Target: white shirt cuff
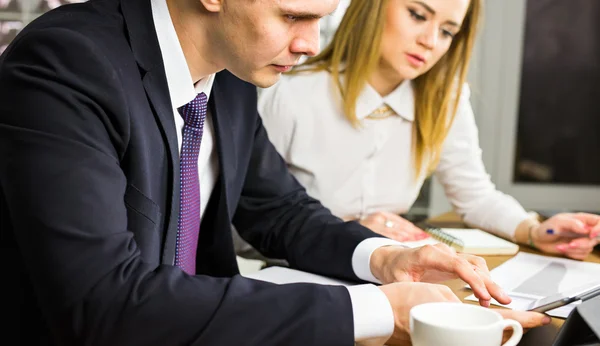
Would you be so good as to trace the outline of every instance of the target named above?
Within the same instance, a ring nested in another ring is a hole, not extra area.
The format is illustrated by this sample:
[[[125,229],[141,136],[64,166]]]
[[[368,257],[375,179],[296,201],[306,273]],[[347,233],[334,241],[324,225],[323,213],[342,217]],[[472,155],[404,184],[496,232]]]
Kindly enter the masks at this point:
[[[370,284],[347,286],[349,292],[353,310],[354,334],[356,342],[375,339],[382,339],[381,345],[388,340],[394,330],[394,314],[390,303],[385,294],[378,288],[374,285]]]
[[[355,274],[359,279],[370,282],[381,284],[381,281],[374,277],[370,269],[370,259],[373,252],[380,247],[393,245],[406,247],[402,243],[391,239],[378,237],[364,239],[355,249],[352,258],[352,267]]]

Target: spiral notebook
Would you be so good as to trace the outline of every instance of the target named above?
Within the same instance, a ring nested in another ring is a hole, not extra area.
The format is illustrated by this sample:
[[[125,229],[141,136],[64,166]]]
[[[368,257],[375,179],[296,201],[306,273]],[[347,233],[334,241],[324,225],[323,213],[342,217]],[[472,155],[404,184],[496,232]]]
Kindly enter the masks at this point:
[[[410,247],[418,247],[429,244],[444,243],[455,248],[458,252],[476,255],[515,255],[519,250],[519,246],[516,244],[487,232],[477,229],[451,228],[425,228],[425,232],[429,233],[431,237],[424,240],[407,242],[402,243]]]

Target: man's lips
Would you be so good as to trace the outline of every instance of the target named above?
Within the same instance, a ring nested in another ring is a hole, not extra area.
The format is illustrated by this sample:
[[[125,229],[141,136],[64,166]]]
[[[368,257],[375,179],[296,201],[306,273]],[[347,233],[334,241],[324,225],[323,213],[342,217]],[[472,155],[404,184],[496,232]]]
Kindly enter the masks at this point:
[[[295,64],[285,65],[272,64],[272,65],[277,71],[282,72],[286,72],[290,70],[291,70],[294,65]]]

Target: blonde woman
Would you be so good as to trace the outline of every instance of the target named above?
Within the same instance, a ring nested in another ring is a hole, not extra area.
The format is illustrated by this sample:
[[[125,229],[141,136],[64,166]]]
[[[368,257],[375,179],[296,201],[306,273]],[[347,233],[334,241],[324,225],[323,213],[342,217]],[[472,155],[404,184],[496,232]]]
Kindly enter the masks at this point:
[[[293,70],[273,87],[261,91],[259,108],[270,138],[296,177],[308,191],[341,218],[354,219],[378,233],[397,240],[418,239],[424,234],[411,223],[397,215],[411,208],[425,179],[432,173],[439,178],[455,210],[467,224],[489,231],[516,242],[530,245],[548,253],[561,254],[576,259],[584,259],[598,242],[594,239],[600,231],[600,217],[592,214],[560,214],[540,223],[530,217],[515,199],[496,190],[484,168],[478,141],[478,133],[469,99],[470,91],[465,81],[482,9],[482,0],[354,0],[348,8],[332,41],[324,51]]]

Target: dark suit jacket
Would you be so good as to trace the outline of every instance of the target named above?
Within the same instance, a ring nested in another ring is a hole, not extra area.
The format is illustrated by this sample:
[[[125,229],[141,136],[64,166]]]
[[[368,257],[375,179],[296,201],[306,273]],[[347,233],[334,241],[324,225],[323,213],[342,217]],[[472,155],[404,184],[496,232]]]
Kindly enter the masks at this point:
[[[198,247],[197,276],[188,276],[173,265],[179,203],[178,146],[166,78],[152,19],[150,0],[93,0],[85,4],[62,7],[43,16],[24,29],[0,59],[0,220],[3,292],[0,313],[11,321],[3,325],[2,340],[17,337],[17,344],[112,345],[353,345],[353,324],[351,303],[345,287],[302,284],[280,286],[239,277],[230,230],[232,221],[245,239],[269,257],[287,259],[292,267],[356,281],[351,265],[351,256],[358,243],[374,234],[356,223],[344,224],[304,191],[292,176],[270,143],[256,111],[256,88],[225,71],[216,76],[209,105],[213,116],[220,169],[217,185],[204,215]]]

